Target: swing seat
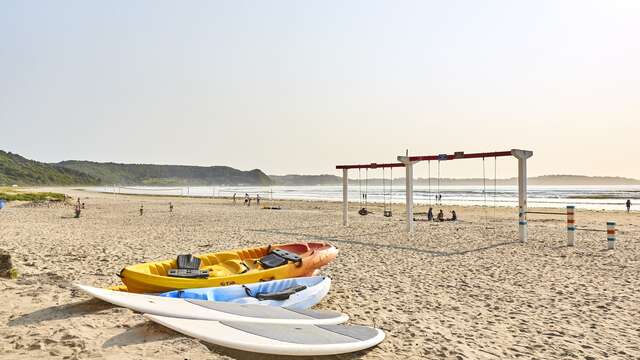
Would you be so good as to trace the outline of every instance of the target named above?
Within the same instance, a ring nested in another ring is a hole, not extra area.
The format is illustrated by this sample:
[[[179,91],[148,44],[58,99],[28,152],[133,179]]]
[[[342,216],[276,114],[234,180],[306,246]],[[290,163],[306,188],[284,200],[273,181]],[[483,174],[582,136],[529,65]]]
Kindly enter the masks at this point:
[[[386,217],[392,217],[392,211],[390,210],[384,210],[383,216],[384,215]]]
[[[368,215],[369,211],[365,208],[364,207],[362,208],[358,211],[358,214],[363,216]]]

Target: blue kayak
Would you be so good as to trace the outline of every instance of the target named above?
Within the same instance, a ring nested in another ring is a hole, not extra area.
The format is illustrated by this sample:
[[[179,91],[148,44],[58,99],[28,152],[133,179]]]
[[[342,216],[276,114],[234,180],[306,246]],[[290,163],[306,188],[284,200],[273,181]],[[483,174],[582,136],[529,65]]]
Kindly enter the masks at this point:
[[[313,276],[269,281],[242,285],[234,285],[219,287],[176,290],[159,294],[164,297],[204,300],[222,302],[229,302],[245,304],[259,304],[303,310],[312,307],[321,301],[329,291],[331,283],[331,278],[323,276]]]

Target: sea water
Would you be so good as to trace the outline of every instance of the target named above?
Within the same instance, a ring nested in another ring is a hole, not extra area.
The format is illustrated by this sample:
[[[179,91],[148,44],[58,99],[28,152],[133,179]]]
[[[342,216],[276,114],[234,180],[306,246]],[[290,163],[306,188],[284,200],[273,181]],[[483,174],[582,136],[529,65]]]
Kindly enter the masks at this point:
[[[192,186],[178,187],[122,186],[89,187],[87,190],[118,194],[134,194],[212,197],[232,197],[235,192],[238,201],[242,201],[246,193],[254,198],[258,195],[265,200],[274,199],[336,201],[342,201],[342,186]],[[558,186],[530,186],[528,188],[528,207],[544,207],[563,208],[567,205],[574,205],[580,208],[601,210],[624,210],[626,200],[630,199],[636,205],[640,206],[640,185]],[[442,197],[441,204],[447,205],[506,206],[511,207],[518,205],[517,186],[486,186],[440,186],[439,193]],[[376,186],[361,187],[349,184],[349,201],[358,203],[365,193],[368,203],[381,203],[385,202],[404,203],[405,199],[404,187],[395,185],[391,191],[388,187]],[[437,187],[414,186],[414,203],[419,204],[436,204]]]

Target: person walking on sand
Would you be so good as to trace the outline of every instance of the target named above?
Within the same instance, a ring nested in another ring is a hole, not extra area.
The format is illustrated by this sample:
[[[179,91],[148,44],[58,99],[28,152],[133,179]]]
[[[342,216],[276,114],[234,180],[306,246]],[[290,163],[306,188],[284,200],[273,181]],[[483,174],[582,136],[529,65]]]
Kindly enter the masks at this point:
[[[140,216],[143,216],[144,208],[142,203],[139,210],[140,214]]]
[[[235,206],[236,202],[236,193],[234,193],[233,196],[233,203]]]
[[[79,203],[75,205],[75,218],[80,218],[81,212],[81,206]]]
[[[169,204],[169,212],[172,213],[173,211],[173,205],[171,201]]]
[[[256,196],[256,206],[258,206],[259,208],[260,204],[260,196],[258,193]]]
[[[626,202],[626,206],[628,214],[630,212],[631,204],[631,202],[629,198]]]
[[[244,202],[245,206],[249,206],[249,197],[248,193],[245,193],[245,195]]]

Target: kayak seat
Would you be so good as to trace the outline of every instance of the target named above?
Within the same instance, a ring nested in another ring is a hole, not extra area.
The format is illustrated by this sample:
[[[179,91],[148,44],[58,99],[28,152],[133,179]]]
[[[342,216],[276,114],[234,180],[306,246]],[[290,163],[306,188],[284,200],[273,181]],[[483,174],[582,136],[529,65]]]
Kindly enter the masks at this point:
[[[268,300],[274,300],[281,301],[289,299],[290,296],[298,292],[305,290],[308,287],[304,285],[298,285],[288,288],[284,289],[280,291],[272,292],[259,292],[255,294],[255,298],[261,301]]]
[[[177,268],[168,270],[167,275],[171,277],[186,278],[209,278],[209,273],[207,269],[200,270],[201,260],[191,254],[186,254],[184,255],[178,255],[176,260]]]
[[[296,263],[302,264],[302,258],[298,255],[292,252],[286,250],[280,249],[273,249],[268,255],[264,256],[257,261],[263,268],[268,269],[278,267],[286,264],[290,261]]]
[[[201,260],[197,257],[196,257],[191,254],[188,254],[184,255],[178,255],[177,258],[177,268],[180,269],[184,269],[197,270],[200,268]]]

